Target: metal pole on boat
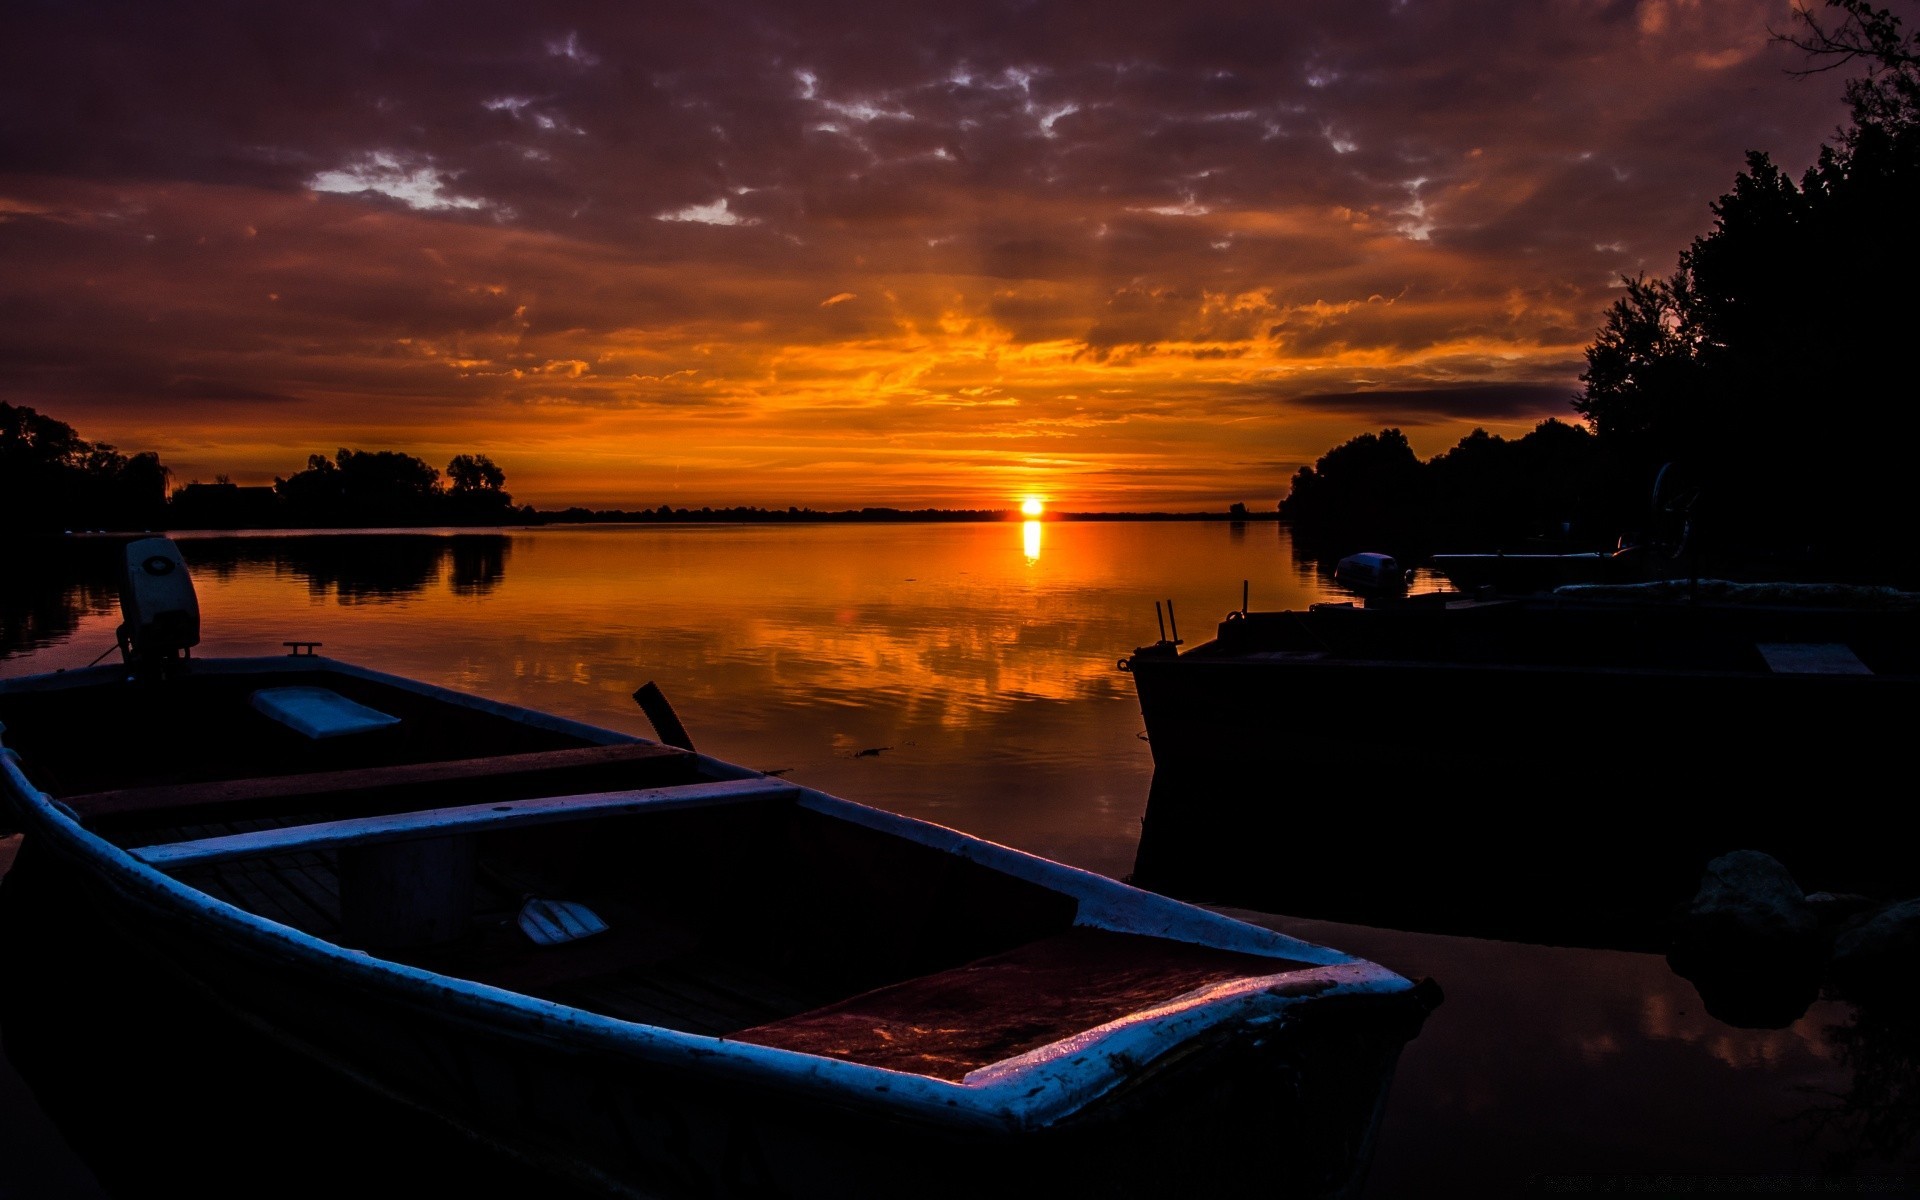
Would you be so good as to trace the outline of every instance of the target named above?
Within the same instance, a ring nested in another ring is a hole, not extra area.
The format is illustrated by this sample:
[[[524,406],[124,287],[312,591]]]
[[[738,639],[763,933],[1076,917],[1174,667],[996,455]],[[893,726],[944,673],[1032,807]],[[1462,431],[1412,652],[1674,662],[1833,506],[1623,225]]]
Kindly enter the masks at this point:
[[[1167,602],[1167,613],[1168,621],[1171,626],[1173,642],[1176,645],[1180,644],[1180,639],[1178,635],[1177,620],[1174,615],[1173,603],[1170,597]]]
[[[1248,610],[1249,581],[1243,578],[1243,592],[1241,613],[1244,617]]]
[[[1164,643],[1167,639],[1167,630],[1165,618],[1162,612],[1161,601],[1156,601],[1156,618],[1159,625],[1160,635],[1160,640]]]

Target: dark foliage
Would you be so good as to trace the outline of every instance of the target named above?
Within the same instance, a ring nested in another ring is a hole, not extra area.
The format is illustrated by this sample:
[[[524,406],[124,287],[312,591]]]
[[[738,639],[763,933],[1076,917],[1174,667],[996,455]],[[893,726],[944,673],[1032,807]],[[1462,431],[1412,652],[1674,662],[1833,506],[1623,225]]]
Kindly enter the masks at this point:
[[[1440,549],[1467,551],[1509,550],[1544,541],[1611,546],[1624,528],[1644,519],[1645,504],[1621,496],[1601,440],[1579,426],[1549,418],[1521,439],[1510,441],[1477,428],[1446,453],[1422,463],[1398,429],[1359,435],[1295,474],[1291,493],[1280,503],[1280,515],[1292,523],[1295,548],[1308,558],[1330,559],[1362,549],[1382,550],[1410,562]]]
[[[1337,556],[1349,549],[1370,548],[1410,557],[1425,540],[1427,480],[1423,466],[1400,429],[1384,429],[1380,434],[1363,434],[1323,454],[1312,467],[1303,467],[1295,474],[1289,494],[1279,505],[1280,515],[1293,523],[1296,546],[1313,557]]]
[[[426,524],[437,518],[436,502],[440,494],[440,472],[416,457],[393,451],[359,451],[341,448],[331,462],[319,455],[309,455],[308,469],[274,483],[293,525],[353,527]]]
[[[1629,278],[1586,353],[1583,391],[1572,401],[1587,430],[1551,422],[1510,447],[1478,431],[1419,471],[1396,430],[1355,439],[1299,473],[1281,510],[1310,558],[1368,547],[1409,555],[1442,538],[1448,549],[1489,549],[1518,537],[1583,530],[1599,543],[1642,533],[1698,568],[1906,584],[1920,496],[1907,477],[1920,423],[1910,348],[1920,256],[1920,34],[1907,33],[1897,16],[1859,0],[1829,0],[1824,8],[1795,9],[1795,32],[1781,36],[1809,53],[1812,72],[1864,62],[1866,72],[1846,85],[1851,119],[1796,183],[1757,150],[1711,210],[1714,226],[1683,251],[1670,278]]]
[[[1634,481],[1649,486],[1668,461],[1689,474],[1699,495],[1691,523],[1706,552],[1720,558],[1832,572],[1910,541],[1920,500],[1904,476],[1920,424],[1907,337],[1915,319],[1912,281],[1920,271],[1920,72],[1915,39],[1892,14],[1853,0],[1834,0],[1825,9],[1800,12],[1801,34],[1788,39],[1830,64],[1865,59],[1868,73],[1847,85],[1852,119],[1796,184],[1763,153],[1751,152],[1732,189],[1713,204],[1714,226],[1680,255],[1678,270],[1666,280],[1632,279],[1587,353],[1584,393],[1574,403]]]
[[[1510,441],[1477,429],[1428,464],[1431,511],[1426,522],[1431,546],[1469,552],[1492,552],[1544,541],[1604,547],[1624,536],[1633,541],[1645,519],[1644,492],[1624,493],[1616,481],[1613,460],[1601,439],[1575,424],[1549,418],[1520,439]]]
[[[488,456],[463,454],[450,461],[446,473],[447,484],[443,505],[452,524],[503,524],[515,518],[511,495],[504,490],[505,474]]]
[[[158,527],[163,521],[169,471],[151,451],[124,456],[111,445],[87,441],[71,426],[30,408],[0,402],[0,533],[35,533],[72,529],[145,529]]]
[[[266,487],[240,487],[226,480],[188,483],[169,496],[170,471],[152,451],[123,455],[110,445],[87,441],[70,425],[29,408],[0,402],[0,534],[40,534],[74,530],[133,531],[208,528],[341,528],[433,525],[496,525],[532,520],[532,512],[513,509],[503,470],[485,455],[458,455],[449,463],[444,483],[440,472],[418,458],[399,452],[340,449],[333,459],[310,454],[306,469]]]

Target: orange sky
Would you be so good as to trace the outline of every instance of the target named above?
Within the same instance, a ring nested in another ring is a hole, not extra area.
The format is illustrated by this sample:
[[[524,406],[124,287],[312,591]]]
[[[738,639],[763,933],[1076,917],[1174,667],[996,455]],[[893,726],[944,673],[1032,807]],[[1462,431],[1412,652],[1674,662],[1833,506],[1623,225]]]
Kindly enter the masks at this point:
[[[1477,426],[1512,437],[1569,410],[1588,344],[1623,273],[1667,273],[1754,148],[1797,175],[1844,118],[1840,77],[1793,78],[1798,54],[1769,36],[1790,14],[1774,0],[1383,0],[1284,4],[708,4],[694,12],[595,4],[108,5],[9,5],[0,34],[0,399],[37,408],[125,451],[156,450],[177,478],[265,483],[337,448],[493,456],[517,501],[541,506],[1005,507],[1032,493],[1077,510],[1271,508],[1296,470],[1354,434],[1397,426],[1429,457]]]

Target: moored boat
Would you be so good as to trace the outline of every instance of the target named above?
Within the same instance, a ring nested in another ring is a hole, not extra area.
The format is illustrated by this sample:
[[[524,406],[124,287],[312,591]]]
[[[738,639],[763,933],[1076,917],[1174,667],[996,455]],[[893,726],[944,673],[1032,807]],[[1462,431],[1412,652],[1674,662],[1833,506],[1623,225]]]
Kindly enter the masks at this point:
[[[0,784],[25,841],[0,893],[8,925],[126,957],[129,971],[576,1184],[621,1195],[978,1195],[1009,1180],[1076,1194],[1147,1195],[1260,1180],[1297,1195],[1341,1194],[1364,1162],[1397,1056],[1433,1003],[1433,991],[1375,964],[949,830],[889,814],[695,752],[683,734],[647,740],[357,667],[296,643],[287,657],[194,658],[199,615],[178,549],[158,538],[129,545],[121,664],[0,681]]]
[[[1642,546],[1624,544],[1610,550],[1486,552],[1482,553],[1439,553],[1431,555],[1428,564],[1455,588],[1466,592],[1489,588],[1498,593],[1521,594],[1550,591],[1565,585],[1633,583],[1650,579],[1649,552]]]
[[[1157,772],[1148,822],[1231,845],[1242,858],[1265,845],[1269,876],[1311,888],[1336,876],[1378,893],[1380,879],[1418,880],[1416,908],[1431,909],[1465,888],[1479,889],[1515,917],[1541,908],[1535,886],[1610,900],[1642,887],[1641,916],[1688,897],[1704,862],[1727,849],[1760,849],[1785,862],[1808,887],[1908,896],[1920,873],[1904,848],[1872,832],[1885,782],[1901,777],[1904,729],[1920,697],[1920,596],[1888,589],[1703,580],[1564,588],[1524,597],[1437,591],[1386,601],[1229,613],[1210,640],[1184,648],[1161,640],[1127,657]],[[1323,872],[1297,870],[1303,847]]]

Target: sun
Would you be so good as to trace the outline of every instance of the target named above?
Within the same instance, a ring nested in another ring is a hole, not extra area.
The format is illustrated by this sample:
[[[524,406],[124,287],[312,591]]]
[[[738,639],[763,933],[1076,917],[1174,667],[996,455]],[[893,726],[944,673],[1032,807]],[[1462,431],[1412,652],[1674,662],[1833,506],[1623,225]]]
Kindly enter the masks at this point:
[[[1022,513],[1029,517],[1039,517],[1045,509],[1041,498],[1029,496],[1022,502],[1021,509]]]

